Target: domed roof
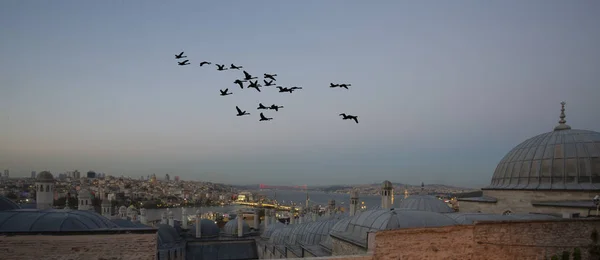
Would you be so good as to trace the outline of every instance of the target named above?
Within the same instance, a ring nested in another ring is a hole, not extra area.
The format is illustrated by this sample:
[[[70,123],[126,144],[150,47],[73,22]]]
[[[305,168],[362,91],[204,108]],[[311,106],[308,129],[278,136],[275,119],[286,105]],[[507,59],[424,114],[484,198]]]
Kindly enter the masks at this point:
[[[338,231],[339,227],[331,231],[331,235],[339,236],[346,240],[365,245],[367,244],[367,235],[369,231],[392,230],[405,228],[428,227],[438,227],[443,226],[456,225],[457,222],[443,214],[434,212],[406,210],[385,209],[381,210],[372,210],[366,211],[352,217],[346,227],[344,231]]]
[[[279,245],[284,245],[287,237],[291,234],[295,225],[295,224],[291,225],[288,225],[284,228],[275,230],[272,234],[269,240],[269,243]]]
[[[387,180],[386,180],[382,183],[382,187],[385,189],[389,189],[393,188],[393,186],[391,182]]]
[[[171,225],[164,224],[160,224],[156,227],[158,227],[158,241],[159,247],[168,247],[182,240],[181,236],[180,236],[175,228],[170,226]]]
[[[227,222],[223,228],[223,231],[225,235],[230,236],[237,236],[238,234],[238,221],[237,216],[236,218],[231,220]],[[244,237],[250,233],[250,228],[246,221],[242,221],[242,233]]]
[[[424,211],[434,212],[441,213],[447,213],[454,212],[454,210],[448,206],[445,202],[433,196],[427,195],[412,195],[404,199],[400,202],[398,206],[399,209],[404,209]]]
[[[20,209],[21,207],[17,204],[11,200],[3,196],[0,196],[0,211],[12,210],[16,209]]]
[[[565,124],[563,107],[559,124],[554,131],[541,134],[526,140],[512,149],[499,163],[495,171],[489,186],[483,189],[511,189],[534,190],[600,190],[600,133],[586,130],[576,130]]]
[[[0,211],[0,232],[36,232],[49,231],[53,232],[66,231],[76,231],[99,230],[111,229],[120,227],[108,219],[94,212],[89,211],[69,210],[58,210],[54,209],[44,210],[29,210],[19,209],[21,210]]]
[[[336,223],[340,221],[340,219],[331,219],[331,220],[315,222],[309,223],[303,232],[300,236],[299,243],[303,245],[316,245],[325,240],[329,235],[330,230]]]
[[[52,174],[50,172],[46,171],[39,172],[36,178],[36,181],[39,182],[54,182],[54,178]]]
[[[201,219],[200,225],[201,231],[201,238],[214,238],[219,236],[220,229],[214,221],[207,219]],[[196,228],[195,224],[194,224],[189,227],[188,235],[189,234],[194,237],[196,236]]]
[[[278,221],[274,223],[269,225],[262,233],[261,236],[262,238],[266,239],[270,238],[274,231],[278,229],[285,228],[286,226],[286,225]]]

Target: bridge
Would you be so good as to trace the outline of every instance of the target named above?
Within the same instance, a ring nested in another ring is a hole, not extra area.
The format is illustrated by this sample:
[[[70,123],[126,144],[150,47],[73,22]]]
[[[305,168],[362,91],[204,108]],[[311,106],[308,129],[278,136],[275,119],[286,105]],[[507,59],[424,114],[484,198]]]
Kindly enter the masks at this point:
[[[279,205],[266,203],[246,202],[234,202],[235,204],[253,207],[267,208],[274,209],[282,211],[290,211],[293,207],[295,210],[299,210],[299,207],[295,207],[289,206]]]
[[[306,190],[308,189],[307,185],[295,186],[278,186],[272,185],[260,184],[259,187],[259,189],[268,189],[287,190]]]

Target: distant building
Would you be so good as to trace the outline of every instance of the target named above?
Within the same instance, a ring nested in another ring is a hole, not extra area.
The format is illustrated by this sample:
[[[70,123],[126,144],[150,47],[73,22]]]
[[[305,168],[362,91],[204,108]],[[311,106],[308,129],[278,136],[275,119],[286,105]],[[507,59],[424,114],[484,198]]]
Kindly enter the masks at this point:
[[[180,177],[179,176],[175,176],[174,178],[175,182],[179,182],[180,181]]]
[[[4,175],[2,177],[7,180],[9,179],[9,169],[5,169],[4,171]]]
[[[31,174],[31,178],[35,179],[36,177],[36,171],[32,171]]]
[[[87,177],[88,179],[92,179],[96,178],[96,173],[93,171],[88,171],[87,173]]]
[[[170,176],[171,175],[167,174],[165,176],[165,181],[170,181]]]
[[[81,175],[79,171],[77,170],[76,169],[73,173],[73,178],[76,179],[82,178],[81,177]]]

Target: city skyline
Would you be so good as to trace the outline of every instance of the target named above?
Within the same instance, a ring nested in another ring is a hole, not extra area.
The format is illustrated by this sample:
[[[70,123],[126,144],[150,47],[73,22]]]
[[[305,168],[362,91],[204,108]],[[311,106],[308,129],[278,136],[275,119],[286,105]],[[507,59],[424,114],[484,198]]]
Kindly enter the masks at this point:
[[[168,174],[186,179],[232,184],[266,183],[276,185],[359,184],[389,181],[413,184],[430,183],[469,187],[487,186],[499,161],[515,146],[533,136],[550,131],[558,124],[561,101],[566,101],[566,121],[575,129],[600,130],[597,114],[600,108],[600,52],[596,51],[600,43],[600,3],[593,1],[509,1],[480,3],[427,1],[416,3],[386,1],[371,5],[357,1],[306,1],[301,4],[271,1],[233,4],[181,1],[176,4],[155,1],[110,3],[68,1],[41,3],[10,1],[0,2],[0,22],[12,25],[0,27],[4,39],[0,63],[0,170],[10,169],[11,176],[28,176],[33,171],[58,173],[75,170],[139,176]],[[232,81],[242,73],[197,66],[201,60],[242,66],[252,74],[277,73],[280,85],[305,87],[302,91],[284,95],[266,88],[265,94],[239,89]],[[285,105],[281,111],[267,114],[273,121],[258,122],[257,103]],[[172,56],[184,50],[192,65],[179,67]],[[338,113],[358,114],[360,124],[340,120]],[[249,117],[235,117],[236,104],[253,114]],[[328,88],[331,83],[352,83],[350,90]],[[228,88],[235,94],[221,98],[218,90]]]

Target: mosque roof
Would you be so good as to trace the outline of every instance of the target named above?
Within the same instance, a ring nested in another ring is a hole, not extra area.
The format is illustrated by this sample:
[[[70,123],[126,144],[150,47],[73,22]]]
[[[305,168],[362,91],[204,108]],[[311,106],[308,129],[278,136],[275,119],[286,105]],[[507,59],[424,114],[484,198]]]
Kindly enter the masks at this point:
[[[340,219],[332,219],[330,220],[308,223],[299,238],[299,243],[304,246],[309,245],[318,245],[322,241],[324,241],[326,237],[328,237],[331,229],[336,223],[340,221]]]
[[[201,231],[201,238],[214,238],[219,236],[220,230],[218,226],[214,221],[207,219],[201,219],[200,225]],[[196,225],[194,224],[189,227],[188,235],[189,234],[194,237],[195,237],[196,233]],[[236,230],[236,236],[237,234],[237,228]]]
[[[18,204],[11,200],[3,196],[0,196],[0,211],[12,210],[21,208]]]
[[[455,211],[451,208],[443,201],[434,196],[426,195],[411,195],[400,202],[398,206],[399,209],[404,209],[435,212],[442,213],[447,213]]]
[[[392,230],[405,228],[428,227],[438,227],[442,226],[457,225],[456,221],[440,213],[425,211],[387,209],[380,210],[368,210],[360,213],[350,218],[344,231],[343,228],[344,223],[341,221],[335,225],[330,234],[352,243],[366,247],[368,232],[383,230]]]
[[[262,233],[261,236],[261,238],[266,239],[270,238],[274,231],[278,229],[280,229],[286,227],[286,225],[278,221],[274,223],[269,225],[268,226]]]
[[[277,245],[284,245],[287,237],[290,235],[293,230],[293,229],[296,224],[292,224],[280,229],[275,230],[272,234],[269,240],[269,243]]]
[[[0,211],[0,232],[39,232],[48,231],[52,232],[71,231],[84,231],[97,230],[116,229],[120,228],[119,226],[108,219],[94,212],[88,211],[51,209],[45,210],[37,210],[17,209],[19,210]]]
[[[548,220],[561,219],[555,216],[543,214],[519,214],[503,215],[497,214],[475,213],[449,213],[445,215],[456,221],[457,223],[466,225],[471,224],[477,221],[512,221],[535,220]]]
[[[572,129],[566,123],[564,112],[564,103],[563,101],[559,124],[553,131],[541,134],[528,139],[518,145],[505,155],[496,168],[489,186],[483,189],[493,189],[504,190],[508,189],[531,190],[600,190],[600,133],[592,131]]]
[[[238,221],[237,216],[236,218],[231,220],[227,222],[223,228],[223,231],[224,235],[231,236],[237,236],[238,234]],[[250,228],[246,221],[242,221],[242,230],[243,236],[249,235],[250,233]]]
[[[142,223],[136,221],[136,222],[124,219],[111,219],[109,220],[118,226],[124,228],[151,228],[150,226],[142,224]]]
[[[159,248],[162,247],[172,247],[173,245],[174,244],[179,243],[182,239],[181,237],[175,228],[167,224],[160,224],[157,226],[158,230],[158,244]]]

